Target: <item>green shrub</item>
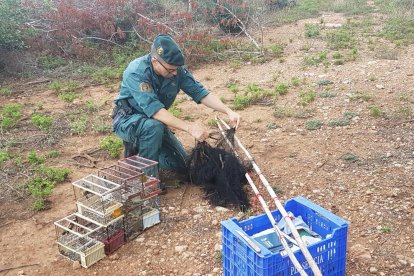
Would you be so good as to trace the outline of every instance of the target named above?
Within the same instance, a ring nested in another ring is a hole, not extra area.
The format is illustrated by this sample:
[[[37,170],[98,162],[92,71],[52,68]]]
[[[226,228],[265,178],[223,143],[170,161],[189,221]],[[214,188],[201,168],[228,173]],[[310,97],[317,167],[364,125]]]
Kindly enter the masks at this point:
[[[329,85],[333,84],[333,81],[325,79],[320,80],[318,81],[318,85],[323,86]]]
[[[34,176],[27,182],[25,186],[35,200],[32,206],[34,210],[38,211],[42,210],[46,208],[45,202],[52,192],[56,184],[65,181],[71,172],[69,169],[63,168],[56,168],[48,167],[41,165],[36,171]]]
[[[305,124],[305,128],[308,130],[315,130],[320,129],[323,124],[320,120],[316,119],[312,119],[314,120],[308,120]]]
[[[30,164],[35,165],[39,165],[44,163],[45,159],[44,157],[40,156],[38,156],[34,150],[33,150],[29,152],[27,156],[27,160],[28,160]]]
[[[169,107],[168,111],[175,117],[180,118],[182,114],[182,109],[177,105],[179,104],[175,103]]]
[[[0,164],[10,159],[10,157],[7,151],[1,150],[0,151]]]
[[[268,47],[268,48],[272,53],[274,57],[279,58],[283,56],[285,45],[281,44],[275,44]]]
[[[291,117],[293,114],[292,110],[288,109],[290,108],[282,107],[277,107],[277,105],[274,109],[273,114],[274,117],[280,118],[287,117]]]
[[[314,24],[306,23],[305,26],[305,37],[309,38],[316,37],[320,35],[320,25],[318,24]]]
[[[239,91],[240,90],[237,84],[233,83],[230,84],[226,87],[230,90],[229,91],[235,94],[237,94]]]
[[[66,168],[48,167],[41,165],[39,171],[40,175],[44,178],[45,178],[54,183],[59,183],[65,181],[70,173],[72,171]]]
[[[251,102],[251,101],[250,97],[246,96],[236,96],[234,99],[234,103],[233,103],[235,111],[236,110],[241,110],[249,106]]]
[[[336,65],[343,65],[344,64],[344,60],[340,59],[336,59],[338,60],[334,60],[333,64]]]
[[[63,92],[58,95],[58,98],[66,102],[71,103],[78,97],[78,94],[74,92]]]
[[[272,123],[267,124],[266,127],[269,129],[276,129],[280,127],[277,125],[278,124],[272,122]]]
[[[297,77],[292,77],[291,82],[292,86],[298,87],[301,83],[301,80]]]
[[[61,82],[57,81],[52,81],[54,82],[50,83],[48,87],[50,88],[48,89],[51,89],[58,93],[59,92],[63,89],[64,85]]]
[[[53,121],[53,117],[45,115],[39,114],[33,114],[31,118],[31,121],[35,126],[44,131],[48,131],[52,125],[54,120]]]
[[[72,93],[76,92],[79,88],[79,83],[75,81],[70,81],[66,83],[66,91],[70,93]]]
[[[21,117],[22,105],[18,104],[8,104],[6,105],[5,105],[0,114],[0,127],[3,129],[8,129],[12,128],[17,125]]]
[[[350,120],[346,118],[342,118],[338,119],[335,119],[330,121],[328,124],[330,127],[342,126],[346,126],[350,124]]]
[[[357,91],[353,91],[349,96],[350,99],[353,100],[359,100],[368,101],[373,97],[365,93]]]
[[[388,20],[387,20],[384,28],[381,34],[385,38],[398,44],[406,45],[414,43],[414,20],[409,18],[399,17],[394,17]]]
[[[26,187],[30,193],[35,199],[35,201],[33,205],[33,209],[37,211],[39,211],[45,209],[45,200],[49,197],[53,190],[54,186],[54,185],[53,181],[39,177],[35,177],[28,182]]]
[[[332,98],[337,96],[338,95],[334,92],[328,91],[324,91],[320,93],[319,96],[319,97],[324,98]]]
[[[80,114],[82,115],[75,116],[71,116],[70,121],[71,133],[74,135],[81,135],[85,133],[88,126],[88,118],[86,114]]]
[[[106,150],[112,158],[118,158],[120,154],[120,151],[123,147],[123,141],[119,138],[116,136],[112,135],[104,138],[100,141],[100,148]]]
[[[0,95],[8,96],[12,94],[12,90],[11,87],[7,86],[3,87],[1,87],[0,90]]]
[[[47,55],[45,56],[40,56],[38,59],[38,64],[41,69],[50,70],[56,69],[56,68],[64,66],[68,64],[68,61],[62,58],[63,57]]]
[[[97,82],[101,84],[110,84],[114,82],[115,80],[118,81],[121,79],[123,71],[125,70],[124,66],[118,68],[104,67],[95,71],[92,75],[93,79]]]
[[[328,37],[328,46],[332,49],[336,50],[341,49],[351,48],[355,45],[355,41],[352,37],[352,35],[348,30],[344,29],[339,29],[339,30],[332,33],[328,34],[327,39]]]
[[[310,90],[306,92],[302,91],[300,93],[300,99],[299,104],[303,106],[305,106],[314,101],[316,97],[316,92],[312,90]]]
[[[285,95],[288,91],[289,86],[288,85],[283,83],[278,83],[280,84],[276,84],[275,88],[275,92],[279,95]]]
[[[349,119],[349,120],[359,115],[357,114],[359,113],[349,111],[345,111],[343,115],[345,119],[346,118]]]
[[[207,126],[213,127],[217,127],[218,125],[218,123],[216,119],[209,119],[207,123],[209,125]]]
[[[250,104],[252,104],[258,101],[266,98],[270,96],[275,96],[274,92],[264,90],[255,83],[250,83],[252,84],[248,84],[244,89],[244,95],[249,97],[250,99]]]
[[[61,156],[61,152],[60,152],[56,150],[52,150],[48,152],[48,155],[47,153],[48,158],[56,158],[60,156]]]
[[[342,57],[342,55],[338,52],[336,52],[331,56],[335,59],[341,59]]]
[[[370,114],[370,115],[374,117],[378,117],[382,115],[382,112],[379,106],[375,105],[371,105],[369,106]]]
[[[85,104],[87,110],[91,112],[96,111],[98,110],[98,106],[95,102],[91,100],[87,100]]]
[[[306,56],[304,59],[304,63],[306,66],[310,66],[317,65],[326,61],[327,57],[327,53],[326,51],[322,51],[316,56]]]
[[[22,49],[24,46],[24,37],[25,33],[24,24],[26,23],[27,11],[21,0],[2,0],[0,4],[0,48],[11,49]]]
[[[352,153],[347,153],[343,155],[342,158],[343,160],[351,162],[355,162],[359,161],[359,157]]]

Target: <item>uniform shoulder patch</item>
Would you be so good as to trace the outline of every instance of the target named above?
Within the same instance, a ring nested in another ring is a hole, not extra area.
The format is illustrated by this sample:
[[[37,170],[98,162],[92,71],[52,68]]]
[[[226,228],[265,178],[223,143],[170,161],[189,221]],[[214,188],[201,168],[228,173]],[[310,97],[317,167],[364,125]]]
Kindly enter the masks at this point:
[[[142,81],[139,85],[140,91],[143,92],[147,92],[152,91],[152,86],[150,84],[143,82]]]

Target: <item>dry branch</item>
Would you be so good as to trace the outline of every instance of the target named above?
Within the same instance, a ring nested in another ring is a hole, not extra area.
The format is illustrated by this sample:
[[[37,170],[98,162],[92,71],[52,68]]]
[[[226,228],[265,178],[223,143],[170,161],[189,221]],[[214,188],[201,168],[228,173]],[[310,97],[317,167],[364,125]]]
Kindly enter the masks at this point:
[[[222,8],[223,8],[239,22],[242,32],[252,41],[256,48],[260,50],[260,52],[262,52],[262,48],[256,41],[247,31],[247,29],[245,25],[242,20],[241,20],[231,11],[226,7],[218,3],[216,3],[214,4]]]
[[[178,33],[172,29],[172,28],[165,24],[161,22],[157,21],[154,20],[143,15],[139,13],[137,13],[137,15],[151,22],[151,23],[155,23],[155,24],[164,26],[165,27],[169,30],[176,35]]]

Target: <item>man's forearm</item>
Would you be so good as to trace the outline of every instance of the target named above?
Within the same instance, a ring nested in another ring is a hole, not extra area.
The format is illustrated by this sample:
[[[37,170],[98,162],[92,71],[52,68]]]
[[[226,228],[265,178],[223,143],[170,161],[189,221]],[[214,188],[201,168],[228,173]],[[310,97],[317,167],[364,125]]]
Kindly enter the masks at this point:
[[[227,114],[231,111],[228,107],[221,102],[217,97],[212,94],[208,94],[208,95],[204,97],[201,101],[202,104],[217,111]]]
[[[165,109],[163,108],[153,115],[153,118],[163,123],[169,127],[170,127],[182,130],[188,132],[188,128],[189,128],[188,124],[182,120],[174,116],[169,112]]]

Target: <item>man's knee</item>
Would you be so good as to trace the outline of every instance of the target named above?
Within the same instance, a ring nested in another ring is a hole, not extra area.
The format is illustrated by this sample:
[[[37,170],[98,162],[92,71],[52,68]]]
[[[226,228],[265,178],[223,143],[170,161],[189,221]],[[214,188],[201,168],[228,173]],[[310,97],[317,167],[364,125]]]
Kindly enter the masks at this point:
[[[161,139],[163,134],[165,130],[165,125],[159,121],[154,119],[147,119],[143,125],[142,130],[143,135],[147,137],[158,137]]]

